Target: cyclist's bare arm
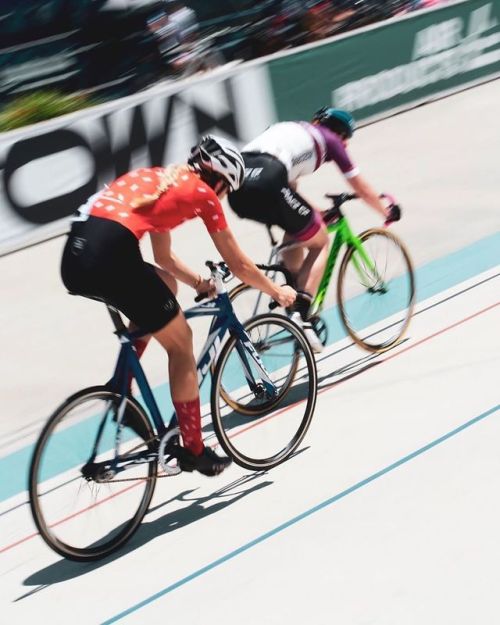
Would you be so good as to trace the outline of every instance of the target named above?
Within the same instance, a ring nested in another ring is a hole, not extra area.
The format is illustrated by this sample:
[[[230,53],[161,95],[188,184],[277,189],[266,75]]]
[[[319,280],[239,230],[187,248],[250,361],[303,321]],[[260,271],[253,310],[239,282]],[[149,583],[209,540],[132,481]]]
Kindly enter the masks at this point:
[[[371,207],[375,210],[387,220],[389,213],[388,209],[379,195],[367,181],[359,174],[358,174],[347,179],[357,196],[367,203]]]
[[[164,270],[180,281],[194,288],[196,288],[200,281],[199,274],[190,269],[187,265],[176,256],[173,251],[171,245],[171,233],[169,231],[160,233],[150,233],[151,243],[155,262]]]
[[[287,286],[281,287],[274,283],[261,272],[250,258],[242,251],[235,238],[230,228],[221,231],[209,233],[217,249],[233,274],[237,276],[241,281],[251,286],[260,290],[269,295],[283,306],[289,306],[294,302],[296,293],[292,288]]]

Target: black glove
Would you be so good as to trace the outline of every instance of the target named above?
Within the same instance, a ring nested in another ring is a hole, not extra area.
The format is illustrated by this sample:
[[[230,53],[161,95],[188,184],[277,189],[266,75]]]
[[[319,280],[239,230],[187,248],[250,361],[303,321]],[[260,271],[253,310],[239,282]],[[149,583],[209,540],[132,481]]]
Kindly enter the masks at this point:
[[[389,215],[384,223],[385,226],[387,226],[394,222],[399,221],[401,218],[402,212],[400,206],[397,204],[392,204],[390,207],[389,211]]]

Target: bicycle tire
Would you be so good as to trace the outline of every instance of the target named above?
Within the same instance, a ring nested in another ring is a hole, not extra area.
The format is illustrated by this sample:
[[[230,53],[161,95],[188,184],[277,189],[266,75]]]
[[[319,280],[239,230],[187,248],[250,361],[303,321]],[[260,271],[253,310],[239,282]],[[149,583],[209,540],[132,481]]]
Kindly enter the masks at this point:
[[[317,372],[315,359],[311,348],[301,328],[284,316],[270,313],[257,316],[243,324],[249,334],[258,326],[274,325],[285,329],[293,336],[295,353],[298,345],[303,353],[308,383],[307,397],[304,412],[296,430],[288,441],[277,451],[270,456],[260,457],[251,456],[241,450],[234,442],[235,437],[221,411],[220,398],[227,403],[221,392],[222,384],[221,380],[227,362],[239,339],[232,335],[223,347],[216,364],[213,376],[211,392],[211,405],[213,426],[219,443],[226,453],[241,467],[252,470],[268,470],[287,460],[297,448],[303,439],[310,425],[314,411],[317,395]],[[280,393],[277,400],[267,405],[265,413],[278,407],[292,388],[289,384],[285,393]],[[272,417],[268,415],[264,416],[262,410],[252,416],[256,417],[263,416],[263,421]],[[290,405],[290,409],[303,403],[302,399]],[[296,369],[297,370],[300,357],[298,355]],[[252,427],[257,424],[254,420]]]
[[[363,232],[358,236],[364,245],[376,236],[391,241],[399,251],[403,262],[404,270],[401,276],[407,276],[408,282],[408,295],[404,304],[404,318],[401,325],[396,334],[389,339],[379,342],[370,336],[362,337],[357,329],[355,329],[346,309],[348,304],[344,289],[349,265],[356,251],[355,246],[349,246],[341,262],[337,283],[337,301],[341,320],[347,333],[357,345],[372,353],[382,353],[393,347],[402,340],[409,326],[413,312],[415,296],[415,280],[412,262],[408,252],[402,241],[394,234],[386,230],[374,228]]]
[[[51,549],[67,559],[81,562],[97,560],[108,556],[128,541],[138,528],[150,504],[154,491],[157,475],[157,461],[153,460],[141,465],[148,468],[144,491],[137,509],[117,534],[102,544],[79,547],[67,543],[57,536],[53,528],[64,523],[66,519],[51,524],[45,516],[44,507],[41,502],[41,498],[58,489],[41,492],[40,472],[44,470],[41,466],[45,451],[50,448],[49,441],[62,432],[55,432],[56,427],[74,410],[79,409],[88,401],[103,400],[115,409],[119,403],[121,398],[118,394],[112,393],[104,386],[95,386],[81,390],[70,397],[57,408],[46,423],[36,443],[29,469],[29,500],[31,512],[36,526],[42,538]],[[153,450],[155,446],[154,432],[149,420],[140,404],[134,398],[127,398],[127,403],[122,432],[126,428],[125,419],[135,436],[143,440],[147,448]],[[90,509],[96,509],[100,504],[96,501]],[[84,509],[72,516],[77,517],[87,510]],[[99,486],[99,481],[92,481],[93,485]],[[110,423],[110,427],[115,428],[114,423]],[[80,480],[86,479],[80,474]],[[146,432],[149,437],[146,442]]]
[[[220,392],[227,404],[233,408],[233,410],[237,410],[244,414],[250,415],[259,413],[258,409],[252,410],[240,403],[234,401],[229,393],[228,394],[222,386]],[[231,303],[241,295],[251,290],[254,290],[258,292],[258,290],[244,283],[240,283],[233,288],[228,294]],[[283,389],[287,392],[288,388],[293,382],[298,366],[298,359],[295,359],[290,370],[288,383],[286,389]],[[215,363],[213,363],[211,367],[211,372],[213,377],[215,367]],[[212,323],[212,326],[215,322],[215,318]],[[273,301],[269,297],[269,302]],[[264,297],[267,297],[263,294]]]

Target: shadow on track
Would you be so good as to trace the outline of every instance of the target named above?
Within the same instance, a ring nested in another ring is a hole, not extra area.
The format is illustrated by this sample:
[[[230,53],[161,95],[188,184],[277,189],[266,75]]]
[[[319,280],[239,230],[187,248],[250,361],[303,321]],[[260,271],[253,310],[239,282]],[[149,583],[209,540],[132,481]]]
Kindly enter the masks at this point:
[[[16,602],[26,598],[48,586],[85,575],[135,551],[156,538],[182,528],[220,511],[243,498],[272,484],[271,480],[260,481],[249,488],[244,488],[244,486],[264,477],[266,472],[259,472],[244,476],[218,489],[209,495],[202,497],[197,497],[193,495],[196,489],[183,491],[175,497],[149,509],[145,519],[152,513],[174,502],[191,502],[188,506],[168,512],[164,515],[150,522],[144,521],[130,541],[115,553],[99,561],[86,563],[80,563],[62,559],[34,573],[24,580],[23,585],[28,586],[37,586],[13,601]]]

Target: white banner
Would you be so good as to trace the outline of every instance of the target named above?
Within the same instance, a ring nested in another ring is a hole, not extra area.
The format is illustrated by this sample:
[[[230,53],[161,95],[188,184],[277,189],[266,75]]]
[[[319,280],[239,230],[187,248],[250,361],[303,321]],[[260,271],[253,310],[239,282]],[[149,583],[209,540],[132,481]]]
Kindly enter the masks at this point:
[[[63,233],[67,230],[69,217],[89,196],[101,188],[104,184],[132,168],[143,166],[156,166],[173,162],[185,162],[191,148],[201,135],[211,132],[227,137],[242,146],[276,119],[271,89],[265,64],[255,64],[239,68],[222,69],[200,79],[154,87],[144,92],[101,106],[4,135],[0,140],[0,255]]]

